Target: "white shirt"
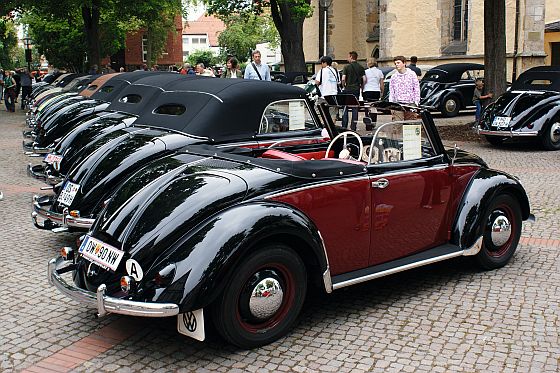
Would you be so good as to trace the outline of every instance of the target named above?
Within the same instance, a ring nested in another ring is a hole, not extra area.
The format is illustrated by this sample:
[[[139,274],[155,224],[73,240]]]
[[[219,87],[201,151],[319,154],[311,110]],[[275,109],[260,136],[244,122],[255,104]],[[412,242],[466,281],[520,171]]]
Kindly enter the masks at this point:
[[[364,87],[363,86],[363,91],[381,91],[380,82],[384,78],[383,74],[379,68],[378,70],[378,68],[374,66],[365,70],[365,74],[367,79],[367,81]]]
[[[244,78],[245,79],[262,80],[271,81],[270,70],[268,66],[269,65],[263,64],[261,63],[260,65],[256,64],[253,66],[253,63],[248,63],[245,69]],[[259,76],[255,70],[254,66],[257,68],[260,74],[261,78],[259,78]]]
[[[336,72],[333,67],[326,66],[320,70],[316,77],[316,81],[319,85],[319,89],[322,96],[329,96],[337,94],[337,81]]]

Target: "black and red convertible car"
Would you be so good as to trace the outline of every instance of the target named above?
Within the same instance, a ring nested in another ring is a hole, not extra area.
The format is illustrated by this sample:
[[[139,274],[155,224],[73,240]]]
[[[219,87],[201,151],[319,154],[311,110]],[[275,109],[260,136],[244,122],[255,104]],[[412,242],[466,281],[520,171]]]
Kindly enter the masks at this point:
[[[297,320],[309,288],[330,293],[348,286],[424,265],[461,256],[472,256],[483,269],[501,268],[510,260],[518,245],[523,221],[533,218],[526,193],[517,178],[490,168],[477,156],[455,148],[444,149],[430,114],[422,109],[419,121],[380,124],[373,135],[362,137],[353,132],[335,133],[325,105],[321,103],[317,109],[332,138],[330,142],[307,144],[276,143],[264,148],[219,148],[205,144],[188,146],[184,150],[149,163],[129,178],[109,199],[78,248],[65,247],[49,264],[49,281],[67,296],[96,308],[100,316],[111,313],[149,317],[177,317],[178,332],[200,340],[205,340],[205,322],[213,322],[217,330],[227,341],[244,348],[251,348],[272,342],[288,332]],[[305,127],[304,106],[285,107],[288,126]],[[419,110],[385,103],[378,103],[392,109]]]

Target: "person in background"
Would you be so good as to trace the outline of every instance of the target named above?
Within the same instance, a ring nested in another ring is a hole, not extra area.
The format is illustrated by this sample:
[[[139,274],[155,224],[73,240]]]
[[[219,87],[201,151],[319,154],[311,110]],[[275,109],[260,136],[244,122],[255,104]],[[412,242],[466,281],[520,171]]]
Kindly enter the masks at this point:
[[[16,82],[15,93],[15,103],[18,103],[18,98],[20,94],[21,90],[21,84],[20,79],[21,79],[20,75],[21,69],[16,69],[15,72],[12,72],[12,76],[15,82]]]
[[[344,67],[342,77],[342,84],[344,88],[343,93],[348,93],[354,95],[359,101],[360,89],[366,83],[365,70],[357,61],[357,52],[352,51],[348,53],[348,64]],[[355,131],[357,128],[358,110],[357,106],[350,109],[352,113],[350,128]],[[342,119],[342,127],[347,130],[348,127],[348,107],[345,107]]]
[[[316,75],[315,79],[315,83],[319,88],[322,97],[336,96],[338,92],[338,88],[339,80],[338,72],[332,67],[332,58],[329,56],[322,56],[320,60],[321,65],[321,69]],[[334,123],[336,120],[336,114],[338,110],[336,106],[329,106],[329,112]]]
[[[410,63],[408,66],[408,68],[415,72],[418,77],[420,77],[422,73],[421,72],[420,68],[417,67],[417,56],[411,56],[410,59]]]
[[[32,90],[32,77],[28,69],[26,68],[25,67],[20,75],[20,81],[22,93],[21,102],[21,108],[22,110],[26,107],[25,106],[27,100],[31,94]]]
[[[389,85],[389,101],[407,105],[418,106],[420,99],[420,88],[418,79],[416,75],[413,71],[406,67],[406,58],[403,56],[395,56],[394,61],[396,71],[391,77]],[[416,114],[408,111],[404,112],[396,110],[392,112],[393,120],[410,120],[416,118]]]
[[[125,72],[125,67],[120,67],[119,70],[119,72]]]
[[[369,102],[380,100],[383,95],[384,85],[384,76],[380,69],[377,68],[377,63],[375,58],[368,58],[367,63],[368,69],[365,70],[366,80],[366,84],[364,85],[362,94],[364,101]],[[368,110],[367,114],[371,120],[371,124],[366,124],[366,130],[371,130],[375,126],[377,119],[377,112],[375,108],[372,108]]]
[[[92,75],[97,74],[98,69],[98,65],[97,64],[93,64],[95,65],[92,65],[88,73]]]
[[[196,75],[203,76],[213,77],[215,76],[211,69],[206,69],[204,63],[198,63],[195,68],[196,70]]]
[[[241,72],[238,67],[238,62],[236,58],[235,57],[231,57],[227,60],[226,64],[226,68],[221,75],[222,78],[233,78],[231,79],[239,78],[243,79],[243,76]]]
[[[14,74],[11,71],[7,70],[4,79],[4,99],[6,108],[8,112],[15,112],[15,98],[16,90],[15,92],[16,83],[12,75]]]
[[[271,77],[270,70],[269,66],[261,62],[261,54],[259,50],[254,50],[252,53],[253,62],[252,62],[246,66],[244,76],[245,79],[262,80],[271,81]]]
[[[3,98],[4,92],[4,85],[5,71],[1,69],[0,70],[0,103]]]
[[[485,95],[483,94],[484,86],[484,82],[481,78],[477,78],[475,82],[475,88],[473,96],[473,103],[476,107],[475,116],[475,120],[477,124],[479,122],[483,107],[484,100],[494,97],[492,93],[489,93]]]

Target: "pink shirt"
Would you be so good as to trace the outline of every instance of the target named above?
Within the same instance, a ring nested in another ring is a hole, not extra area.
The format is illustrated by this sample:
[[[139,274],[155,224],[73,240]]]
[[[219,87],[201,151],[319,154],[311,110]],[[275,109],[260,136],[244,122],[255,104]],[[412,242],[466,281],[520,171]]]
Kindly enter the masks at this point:
[[[416,73],[408,68],[407,67],[404,73],[395,72],[391,77],[389,85],[389,101],[409,104],[412,103],[418,104],[420,100],[420,91],[419,82]]]

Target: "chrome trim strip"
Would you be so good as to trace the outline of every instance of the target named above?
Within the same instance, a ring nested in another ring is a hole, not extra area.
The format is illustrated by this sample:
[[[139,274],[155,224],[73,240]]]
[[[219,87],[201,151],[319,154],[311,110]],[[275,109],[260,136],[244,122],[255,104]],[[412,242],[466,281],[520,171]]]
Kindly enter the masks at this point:
[[[364,175],[362,176],[355,177],[348,179],[336,180],[332,180],[315,184],[305,186],[277,193],[264,197],[265,200],[267,200],[286,195],[298,192],[316,188],[350,182],[352,181],[367,180],[369,181],[369,176]]]
[[[371,274],[353,279],[333,284],[333,289],[335,290],[352,285],[360,283],[385,276],[404,271],[410,269],[415,268],[445,260],[464,255],[463,254],[463,251],[456,252],[440,256],[401,266],[376,273]]]
[[[479,253],[482,247],[483,241],[483,236],[482,236],[468,249],[464,250],[463,255],[466,256],[470,256],[475,255]]]
[[[325,257],[327,267],[324,273],[323,274],[323,281],[325,289],[327,293],[332,293],[333,288],[332,287],[332,280],[330,272],[330,266],[326,249],[326,246],[323,238],[319,230],[317,232],[320,238]]]
[[[538,136],[538,131],[522,132],[516,132],[510,131],[508,132],[504,131],[484,130],[479,127],[477,130],[478,134],[485,135],[497,135],[503,137],[533,137]]]
[[[63,218],[63,226],[67,227],[71,227],[83,229],[90,229],[93,224],[95,220],[96,219],[90,218],[77,218],[72,216],[68,214],[66,214]]]
[[[402,170],[393,171],[374,175],[370,175],[371,178],[378,178],[391,176],[402,175],[406,175],[406,174],[422,172],[428,171],[445,169],[449,168],[449,164],[441,164],[441,165],[430,167],[428,168],[423,166],[419,167]]]
[[[105,295],[106,288],[105,284],[100,285],[95,293],[79,288],[71,284],[67,283],[57,271],[63,265],[67,262],[60,256],[50,260],[48,264],[48,279],[49,283],[57,288],[62,293],[72,299],[80,303],[96,307],[98,312],[98,316],[101,317],[109,313],[114,313],[133,316],[148,317],[165,317],[174,316],[179,313],[179,308],[177,304],[169,303],[154,303],[126,300]]]

